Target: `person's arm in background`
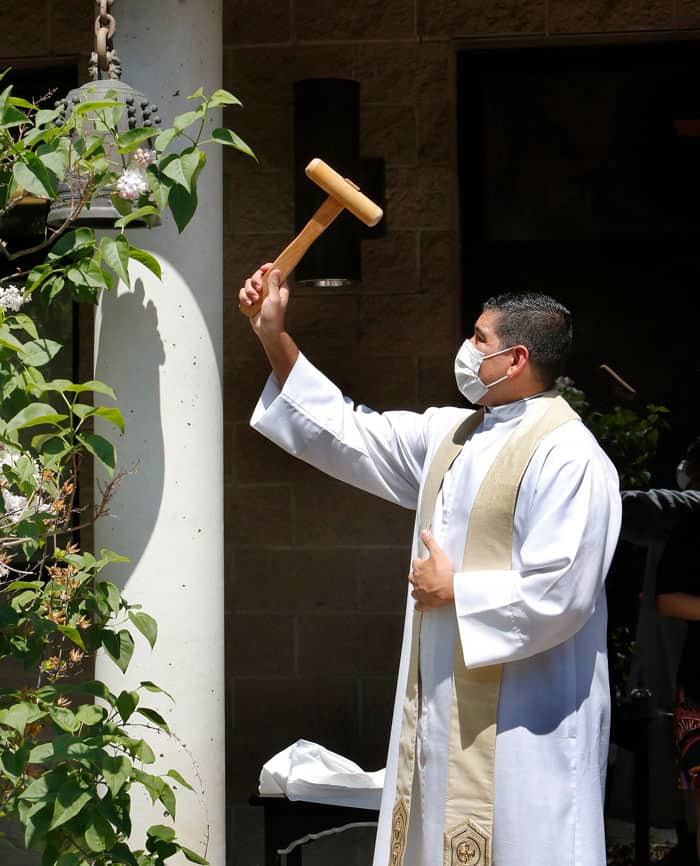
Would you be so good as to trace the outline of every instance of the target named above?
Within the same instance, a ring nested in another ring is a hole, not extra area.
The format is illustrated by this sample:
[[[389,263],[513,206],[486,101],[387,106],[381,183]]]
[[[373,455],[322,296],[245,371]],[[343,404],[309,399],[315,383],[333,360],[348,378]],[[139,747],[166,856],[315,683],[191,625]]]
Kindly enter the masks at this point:
[[[662,616],[672,617],[687,620],[700,620],[700,563],[697,555],[700,548],[700,517],[689,516],[677,525],[672,531],[660,560],[657,572],[657,609]]]
[[[678,593],[662,593],[657,596],[657,609],[662,616],[672,617],[687,620],[700,620],[700,596],[677,592]]]
[[[621,490],[622,504],[622,514],[621,539],[640,546],[647,546],[664,540],[675,523],[696,510],[700,510],[700,490],[679,490],[659,488],[648,490]]]

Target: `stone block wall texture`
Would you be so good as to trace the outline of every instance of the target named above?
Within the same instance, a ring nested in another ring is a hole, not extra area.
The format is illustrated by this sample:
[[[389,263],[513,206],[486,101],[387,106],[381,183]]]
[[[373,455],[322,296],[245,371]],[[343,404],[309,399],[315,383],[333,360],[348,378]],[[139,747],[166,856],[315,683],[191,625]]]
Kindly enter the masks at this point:
[[[229,858],[236,866],[262,862],[261,823],[255,809],[245,808],[263,761],[299,738],[313,739],[373,770],[384,765],[399,646],[412,515],[327,478],[285,454],[249,428],[248,418],[267,375],[267,365],[246,320],[238,313],[234,299],[243,280],[262,261],[273,260],[294,234],[293,143],[293,83],[311,77],[348,77],[360,82],[360,156],[385,160],[386,212],[382,237],[362,241],[362,282],[346,290],[312,291],[291,282],[290,329],[304,352],[352,398],[378,409],[423,409],[457,400],[451,365],[460,340],[462,291],[478,295],[478,287],[460,286],[458,236],[455,53],[460,48],[486,39],[545,44],[563,36],[608,37],[613,41],[696,28],[700,23],[700,3],[681,0],[339,0],[329,5],[313,0],[224,0],[224,85],[245,103],[225,119],[258,152],[257,166],[229,152],[225,163],[226,300],[225,325],[227,585],[229,718],[228,767],[232,831]],[[372,833],[332,843],[318,855],[339,865],[369,862]]]

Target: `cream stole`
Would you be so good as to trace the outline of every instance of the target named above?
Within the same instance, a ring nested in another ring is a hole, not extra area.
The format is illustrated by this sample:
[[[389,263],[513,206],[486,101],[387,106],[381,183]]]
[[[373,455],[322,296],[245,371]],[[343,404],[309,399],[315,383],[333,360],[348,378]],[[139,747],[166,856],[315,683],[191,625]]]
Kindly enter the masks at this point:
[[[492,866],[492,849],[496,726],[502,665],[466,669],[459,634],[456,639],[444,833],[443,866]],[[478,490],[470,516],[461,571],[506,570],[512,568],[512,537],[515,506],[522,477],[538,445],[544,437],[565,422],[579,417],[556,391],[550,391],[529,402],[524,416],[499,453]],[[402,866],[410,813],[420,695],[419,651],[422,614],[414,610],[410,660],[400,739],[396,798],[392,819],[390,866]],[[419,528],[429,527],[445,474],[483,418],[482,408],[455,426],[440,445],[432,461],[424,484],[419,507]]]

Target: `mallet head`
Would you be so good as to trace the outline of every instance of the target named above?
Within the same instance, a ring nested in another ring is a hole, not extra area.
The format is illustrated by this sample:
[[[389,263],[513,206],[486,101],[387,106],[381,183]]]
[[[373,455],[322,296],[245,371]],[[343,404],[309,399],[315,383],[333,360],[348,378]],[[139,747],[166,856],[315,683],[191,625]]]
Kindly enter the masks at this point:
[[[374,226],[379,222],[383,215],[382,209],[366,196],[350,181],[334,170],[319,158],[315,158],[306,166],[305,174],[330,196],[368,226]]]

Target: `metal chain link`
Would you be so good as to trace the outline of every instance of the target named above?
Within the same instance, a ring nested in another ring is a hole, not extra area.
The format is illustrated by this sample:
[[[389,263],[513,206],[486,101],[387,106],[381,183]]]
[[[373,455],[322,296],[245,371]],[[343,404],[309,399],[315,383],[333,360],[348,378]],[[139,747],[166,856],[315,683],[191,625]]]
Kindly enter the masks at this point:
[[[116,18],[109,12],[115,0],[95,0],[100,9],[95,22],[95,48],[91,62],[91,77],[99,78],[101,72],[106,72],[111,79],[120,77],[121,68],[117,54],[113,46],[113,38],[116,32]]]

